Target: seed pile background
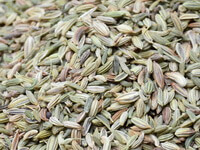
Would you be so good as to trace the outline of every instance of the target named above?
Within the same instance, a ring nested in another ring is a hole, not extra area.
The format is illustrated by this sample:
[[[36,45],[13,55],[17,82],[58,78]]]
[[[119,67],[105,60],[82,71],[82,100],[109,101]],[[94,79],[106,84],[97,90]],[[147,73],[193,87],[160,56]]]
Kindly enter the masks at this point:
[[[83,0],[79,1],[55,0],[0,0],[0,149],[5,150],[143,150],[195,150],[200,148],[200,64],[200,0],[194,0]]]

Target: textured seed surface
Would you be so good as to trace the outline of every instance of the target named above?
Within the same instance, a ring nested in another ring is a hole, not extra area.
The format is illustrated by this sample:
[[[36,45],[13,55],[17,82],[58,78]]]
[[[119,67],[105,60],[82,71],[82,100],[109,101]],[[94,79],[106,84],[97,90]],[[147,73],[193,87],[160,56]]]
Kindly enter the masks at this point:
[[[0,150],[144,150],[193,150],[200,149],[200,22],[200,0],[194,0],[71,0],[0,0]]]

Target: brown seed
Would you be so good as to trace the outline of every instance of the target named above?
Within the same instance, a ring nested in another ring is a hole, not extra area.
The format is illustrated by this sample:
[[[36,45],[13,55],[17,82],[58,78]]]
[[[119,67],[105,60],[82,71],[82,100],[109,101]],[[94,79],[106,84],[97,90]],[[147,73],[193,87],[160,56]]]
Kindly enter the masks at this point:
[[[112,116],[112,120],[115,122],[118,118],[119,119],[123,112],[124,112],[128,109],[123,109],[118,111]]]
[[[160,87],[161,88],[165,87],[164,86],[164,76],[161,68],[159,64],[155,62],[153,62],[153,76],[156,82]]]
[[[79,28],[75,31],[73,38],[73,42],[77,45],[78,44],[80,39],[81,39],[81,37],[86,31],[87,29],[88,31],[88,27],[83,26]]]
[[[177,84],[173,82],[172,84],[171,82],[171,84],[175,91],[185,97],[187,97],[188,93],[187,90],[181,87]]]
[[[170,107],[165,107],[162,112],[164,122],[166,123],[164,124],[169,124],[169,123],[171,119],[171,111]]]
[[[17,150],[17,148],[19,141],[20,138],[19,131],[18,129],[15,134],[12,142],[11,145],[10,149],[13,150]]]

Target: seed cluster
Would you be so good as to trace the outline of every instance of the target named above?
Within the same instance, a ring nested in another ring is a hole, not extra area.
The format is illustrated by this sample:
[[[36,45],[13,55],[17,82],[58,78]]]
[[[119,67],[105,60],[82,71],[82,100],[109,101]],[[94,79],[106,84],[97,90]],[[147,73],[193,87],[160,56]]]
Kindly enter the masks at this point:
[[[200,148],[200,23],[200,0],[68,0],[0,0],[0,150],[195,150]]]

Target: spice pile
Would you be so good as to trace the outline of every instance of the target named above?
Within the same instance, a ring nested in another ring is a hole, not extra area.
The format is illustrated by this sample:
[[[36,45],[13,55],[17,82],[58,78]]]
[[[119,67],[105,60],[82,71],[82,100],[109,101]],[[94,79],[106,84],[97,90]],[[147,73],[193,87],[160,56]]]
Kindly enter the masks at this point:
[[[0,0],[0,150],[7,150],[195,150],[200,148],[200,34],[200,0],[84,0],[80,1],[54,0]]]

